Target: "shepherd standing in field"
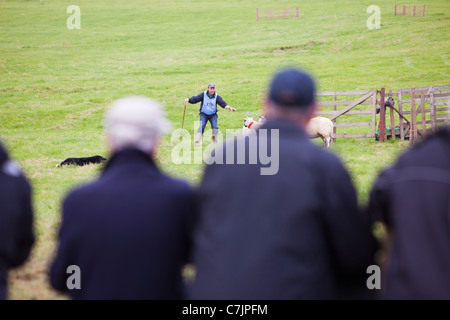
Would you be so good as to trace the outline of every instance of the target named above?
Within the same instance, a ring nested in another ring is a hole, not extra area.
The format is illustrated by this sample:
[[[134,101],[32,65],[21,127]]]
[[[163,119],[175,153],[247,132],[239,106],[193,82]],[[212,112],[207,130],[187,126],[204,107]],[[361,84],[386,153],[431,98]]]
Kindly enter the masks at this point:
[[[217,112],[217,103],[223,108],[228,109],[234,112],[236,109],[231,107],[224,101],[222,97],[218,95],[215,91],[215,83],[210,83],[207,90],[195,96],[190,97],[185,99],[185,106],[188,102],[191,104],[195,104],[201,101],[200,110],[200,125],[197,132],[197,137],[195,141],[198,145],[201,141],[207,121],[209,121],[211,125],[212,131],[212,138],[213,142],[217,141],[218,128],[217,121],[218,117]]]

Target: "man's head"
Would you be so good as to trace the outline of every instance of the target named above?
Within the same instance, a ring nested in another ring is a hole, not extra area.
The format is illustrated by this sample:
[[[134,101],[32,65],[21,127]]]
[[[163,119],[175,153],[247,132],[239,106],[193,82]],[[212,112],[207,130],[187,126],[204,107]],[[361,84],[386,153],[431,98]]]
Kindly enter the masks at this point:
[[[171,126],[165,114],[163,107],[157,102],[151,99],[140,96],[132,96],[119,99],[112,103],[105,117],[105,122],[106,132],[111,151],[116,152],[126,148],[135,148],[150,154],[154,149],[159,137],[169,131]]]
[[[213,83],[209,83],[208,88],[208,92],[211,96],[212,95],[215,93],[215,84]]]
[[[316,91],[314,80],[305,72],[295,68],[287,68],[276,73],[272,79],[266,103],[268,118],[283,118],[287,120],[291,120],[298,122],[297,120],[301,120],[302,123],[313,115],[316,106],[315,97],[315,89]]]

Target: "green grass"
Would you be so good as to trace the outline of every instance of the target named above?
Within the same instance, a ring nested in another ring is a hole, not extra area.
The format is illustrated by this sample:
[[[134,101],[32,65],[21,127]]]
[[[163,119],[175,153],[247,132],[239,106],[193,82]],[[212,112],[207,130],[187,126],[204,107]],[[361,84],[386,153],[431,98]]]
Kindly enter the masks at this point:
[[[393,2],[385,0],[376,2],[381,9],[381,30],[369,30],[365,24],[369,16],[365,11],[372,1],[277,1],[233,0],[222,2],[160,0],[96,1],[2,1],[0,5],[0,135],[14,158],[21,164],[33,186],[38,242],[28,263],[11,274],[11,299],[56,299],[63,298],[49,288],[46,279],[47,266],[54,247],[54,239],[59,221],[61,201],[70,189],[95,177],[100,169],[94,166],[75,168],[55,168],[56,164],[70,156],[108,155],[103,134],[103,113],[113,100],[126,95],[146,95],[162,102],[175,129],[181,127],[184,99],[200,92],[212,81],[216,83],[218,92],[228,104],[243,112],[219,111],[219,129],[240,129],[246,112],[260,113],[262,103],[271,74],[283,65],[298,65],[314,74],[320,91],[375,89],[393,89],[448,84],[450,72],[450,4],[447,0],[415,1],[426,4],[425,18],[393,17]],[[401,151],[409,146],[408,142],[391,141],[381,144],[372,139],[338,139],[332,149],[342,160],[351,173],[362,206],[366,204],[371,184],[380,170],[394,161]],[[169,135],[162,141],[157,160],[163,170],[171,175],[183,178],[195,185],[200,181],[203,164],[173,164],[170,154],[177,143]],[[300,6],[301,19],[255,21],[256,8],[286,8]],[[81,30],[69,30],[66,26],[68,5],[79,5],[81,9]],[[187,109],[184,128],[193,136],[196,129],[193,124],[198,118],[198,105],[190,105]]]

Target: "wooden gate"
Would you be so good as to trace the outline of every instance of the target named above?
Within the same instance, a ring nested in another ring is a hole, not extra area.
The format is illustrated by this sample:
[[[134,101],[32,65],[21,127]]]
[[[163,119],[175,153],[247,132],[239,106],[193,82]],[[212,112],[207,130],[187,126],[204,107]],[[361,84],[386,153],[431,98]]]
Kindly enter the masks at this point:
[[[334,140],[337,138],[375,138],[377,98],[377,90],[354,90],[352,91],[333,91],[317,92],[318,108],[317,115],[330,115],[329,119],[333,121],[334,125]],[[357,127],[368,127],[363,129],[364,133],[358,132]],[[371,106],[368,109],[367,105]]]
[[[390,132],[385,133],[384,140],[380,136],[380,141],[384,141],[388,137],[397,137],[403,140],[409,139],[412,144],[420,137],[425,137],[426,135],[436,131],[441,126],[447,124],[450,118],[450,85],[440,85],[436,86],[398,89],[397,92],[389,91],[385,96],[392,96],[396,102],[396,107],[390,108],[386,108],[386,112],[389,112],[389,120],[385,122],[385,127],[390,128]],[[380,114],[380,128],[383,128],[383,118]],[[398,115],[398,123],[396,120]]]

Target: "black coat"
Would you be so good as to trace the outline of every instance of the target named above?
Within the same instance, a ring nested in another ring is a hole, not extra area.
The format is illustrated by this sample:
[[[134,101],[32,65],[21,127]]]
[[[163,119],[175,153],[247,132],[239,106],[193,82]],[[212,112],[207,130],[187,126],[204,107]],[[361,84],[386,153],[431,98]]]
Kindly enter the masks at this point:
[[[35,240],[33,225],[32,190],[31,186],[24,175],[20,171],[19,167],[9,160],[6,150],[0,145],[0,300],[7,299],[7,287],[6,283],[8,270],[21,265],[26,261],[29,256]]]
[[[369,222],[358,209],[356,194],[349,175],[336,156],[315,146],[308,138],[304,131],[290,123],[278,121],[268,121],[259,129],[258,134],[264,129],[268,130],[269,140],[274,139],[269,148],[273,155],[279,154],[279,160],[274,156],[270,164],[259,154],[257,164],[250,163],[249,143],[246,149],[245,164],[212,164],[207,166],[198,192],[199,200],[199,214],[195,225],[193,261],[196,269],[196,280],[188,290],[190,299],[314,299],[365,298],[369,293],[366,287],[367,267],[374,263],[373,256],[377,246],[370,229]],[[224,149],[218,149],[213,156],[217,161],[223,151],[223,160],[233,150],[235,163],[240,157],[238,144],[230,142]],[[276,132],[271,129],[279,130],[279,152],[276,147]],[[264,145],[259,135],[259,150]],[[254,138],[250,137],[245,138],[247,142]],[[264,166],[268,171],[260,171]]]
[[[400,157],[396,163],[382,172],[376,181],[371,192],[369,210],[375,221],[383,222],[392,237],[392,245],[389,249],[386,266],[386,277],[383,281],[381,297],[385,299],[450,299],[450,127],[447,128],[419,143]]]
[[[67,292],[73,299],[181,299],[183,295],[181,268],[185,264],[189,249],[188,234],[189,220],[192,213],[194,192],[186,182],[173,179],[160,172],[149,156],[137,150],[124,150],[112,156],[101,175],[96,181],[75,189],[64,199],[62,223],[59,235],[59,245],[56,257],[52,264],[50,277],[52,286],[58,290]],[[66,281],[73,273],[68,274],[67,269],[71,264],[80,267],[81,281],[81,289],[67,289]]]

